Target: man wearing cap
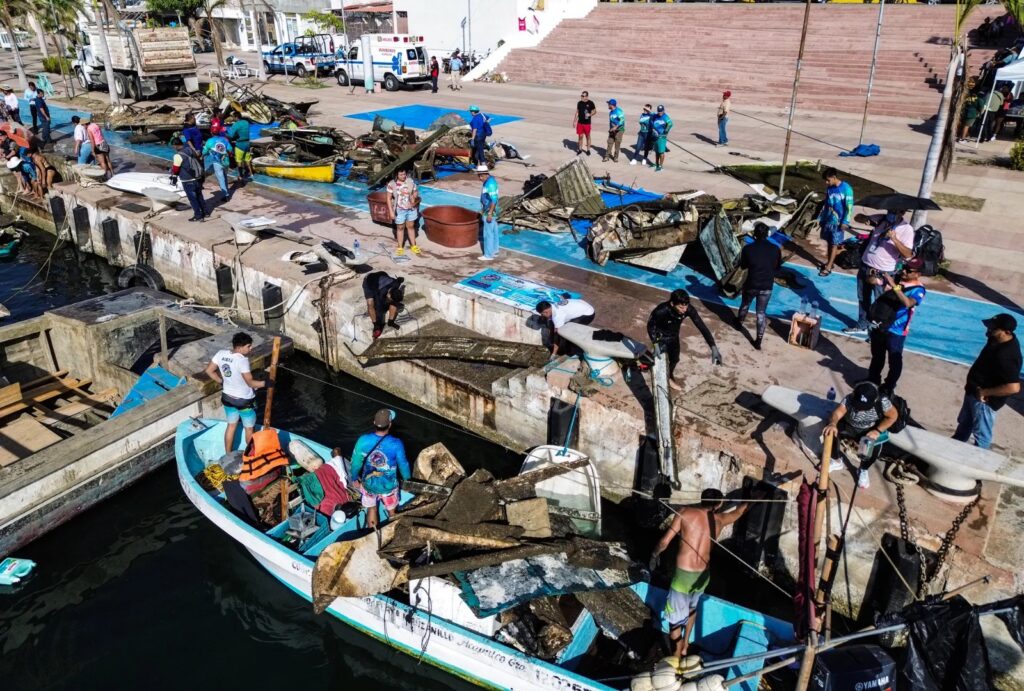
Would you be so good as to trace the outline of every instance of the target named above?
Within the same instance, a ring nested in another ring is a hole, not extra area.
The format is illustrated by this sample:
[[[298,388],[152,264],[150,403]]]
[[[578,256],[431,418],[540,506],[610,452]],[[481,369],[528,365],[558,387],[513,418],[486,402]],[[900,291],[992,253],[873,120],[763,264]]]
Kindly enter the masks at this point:
[[[605,156],[601,159],[606,162],[610,159],[614,162],[618,162],[618,158],[625,127],[625,115],[622,109],[618,107],[616,99],[611,99],[607,102],[609,111],[609,131]]]
[[[888,300],[897,304],[893,320],[890,325],[880,324],[871,328],[869,337],[871,356],[868,379],[890,395],[894,392],[903,368],[903,351],[912,316],[925,297],[927,291],[921,281],[921,272],[924,262],[919,258],[913,257],[904,263],[899,282],[890,274],[883,274],[887,289],[878,300]],[[881,373],[888,357],[889,369],[883,385]]]
[[[3,92],[4,96],[4,110],[8,119],[21,125],[20,110],[20,106],[18,98],[11,87],[5,84],[0,88]]]
[[[476,165],[486,164],[485,151],[488,125],[487,118],[476,105],[471,105],[469,111],[472,115],[470,125],[472,133],[472,162]]]
[[[717,113],[718,131],[718,146],[728,146],[728,138],[726,128],[728,121],[731,108],[730,97],[731,99],[731,91],[725,90],[722,95],[722,100],[719,105]]]
[[[860,267],[857,274],[858,324],[842,331],[847,334],[857,334],[866,331],[868,326],[868,308],[885,290],[886,276],[892,277],[899,262],[913,257],[914,227],[905,219],[906,211],[890,210],[883,214],[857,214],[853,219],[859,223],[866,223],[873,227],[862,253]],[[852,206],[852,189],[849,189],[848,200]],[[832,180],[838,180],[838,175],[833,175]],[[830,262],[835,259],[830,254]]]
[[[656,163],[655,170],[660,172],[663,168],[665,155],[667,151],[667,136],[673,126],[673,122],[665,110],[664,105],[658,105],[656,114],[651,120],[651,129],[654,140],[654,147],[656,155]]]
[[[1009,314],[1002,313],[982,321],[986,328],[987,342],[968,372],[963,403],[958,418],[958,425],[952,438],[967,442],[973,436],[975,445],[984,449],[990,448],[992,441],[995,413],[1004,406],[1008,398],[1020,392],[1020,373],[1022,366],[1022,356],[1019,342],[1015,335],[1016,319]]]
[[[877,385],[869,381],[857,383],[851,393],[846,396],[833,411],[831,416],[823,431],[824,436],[832,436],[837,439],[859,440],[864,437],[874,441],[898,420],[898,412],[889,399],[881,393]],[[862,457],[858,475],[858,483],[861,488],[867,488],[869,484],[868,469],[881,453],[882,444],[875,444],[867,458]],[[836,471],[842,470],[845,466],[840,457],[839,443],[832,446],[832,459],[829,470]]]
[[[579,100],[576,105],[576,110],[573,119],[573,126],[576,132],[578,140],[577,154],[584,153],[589,156],[591,144],[591,131],[592,117],[596,111],[596,106],[593,101],[589,99],[589,95],[587,91],[582,91]],[[586,142],[586,148],[584,148],[584,139]]]
[[[481,213],[483,218],[482,241],[483,252],[479,259],[485,261],[493,260],[497,255],[499,249],[498,210],[499,187],[497,180],[493,177],[485,164],[479,164],[475,170],[479,179],[482,183],[480,200],[481,204]]]
[[[553,304],[545,299],[536,304],[536,312],[546,321],[546,328],[543,337],[543,342],[553,357],[570,350],[568,342],[558,336],[558,330],[568,323],[591,324],[595,317],[595,309],[591,304],[581,299],[567,298],[563,303]]]
[[[400,491],[400,480],[408,479],[411,474],[403,443],[389,433],[396,413],[389,409],[380,409],[375,415],[373,421],[374,431],[360,436],[353,450],[350,469],[350,486],[359,491],[361,496],[361,505],[367,510],[367,526],[376,527],[379,520],[377,504],[383,504],[389,514],[393,514],[399,503]]]
[[[398,312],[404,300],[404,278],[391,276],[383,271],[376,271],[368,274],[364,277],[362,287],[367,306],[367,311],[373,325],[373,338],[378,339],[382,333],[385,323],[397,331],[400,327],[396,321]]]

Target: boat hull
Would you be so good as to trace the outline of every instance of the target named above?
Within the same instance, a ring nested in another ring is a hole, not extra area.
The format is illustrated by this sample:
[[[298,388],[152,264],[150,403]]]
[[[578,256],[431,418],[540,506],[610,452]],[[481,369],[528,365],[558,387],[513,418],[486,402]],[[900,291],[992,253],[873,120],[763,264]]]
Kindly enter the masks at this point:
[[[300,181],[329,183],[334,182],[335,176],[334,163],[304,166],[298,165],[277,165],[266,163],[257,163],[258,159],[253,162],[254,171],[273,177]]]

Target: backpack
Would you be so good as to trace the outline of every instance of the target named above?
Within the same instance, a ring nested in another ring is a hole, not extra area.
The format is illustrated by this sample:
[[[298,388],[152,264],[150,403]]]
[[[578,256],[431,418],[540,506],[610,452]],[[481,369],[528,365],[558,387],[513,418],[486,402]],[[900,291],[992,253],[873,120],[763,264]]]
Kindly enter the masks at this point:
[[[868,319],[874,328],[884,331],[888,330],[894,323],[900,310],[905,307],[894,290],[887,290],[874,301],[868,308]]]
[[[205,181],[205,167],[200,159],[196,154],[194,147],[189,144],[181,151],[182,161],[179,171],[179,177],[185,181],[195,180],[201,182]]]
[[[887,430],[890,435],[898,433],[906,427],[911,413],[908,405],[905,399],[893,393],[887,396],[898,414],[897,419]],[[884,414],[880,399],[875,403],[875,409],[880,421],[884,418]]]
[[[859,268],[861,264],[861,258],[867,241],[863,241],[856,238],[852,238],[843,242],[840,246],[841,250],[838,255],[835,263],[841,268],[847,270],[854,270]]]
[[[484,115],[484,121],[482,131],[483,137],[489,137],[493,135],[493,131],[492,127],[490,123],[489,116]]]
[[[915,257],[922,259],[924,263],[922,271],[922,276],[935,276],[938,272],[941,264],[944,260],[944,246],[941,233],[928,225],[923,225],[915,231],[913,252]]]

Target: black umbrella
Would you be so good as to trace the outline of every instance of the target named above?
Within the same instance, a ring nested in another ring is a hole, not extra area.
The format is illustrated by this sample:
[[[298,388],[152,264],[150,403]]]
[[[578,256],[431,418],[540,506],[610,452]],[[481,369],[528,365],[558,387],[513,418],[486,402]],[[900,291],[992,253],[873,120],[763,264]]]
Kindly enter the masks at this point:
[[[923,198],[900,193],[892,193],[867,196],[856,202],[857,205],[870,208],[895,211],[914,210],[941,210],[940,206],[930,199]]]

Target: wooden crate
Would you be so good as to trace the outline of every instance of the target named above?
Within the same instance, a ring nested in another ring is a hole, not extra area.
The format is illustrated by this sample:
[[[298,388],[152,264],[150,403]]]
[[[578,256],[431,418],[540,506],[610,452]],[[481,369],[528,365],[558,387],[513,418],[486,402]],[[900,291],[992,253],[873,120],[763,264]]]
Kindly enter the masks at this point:
[[[813,350],[816,346],[820,333],[820,318],[814,318],[809,315],[803,313],[797,312],[792,317],[788,342],[792,345]]]

